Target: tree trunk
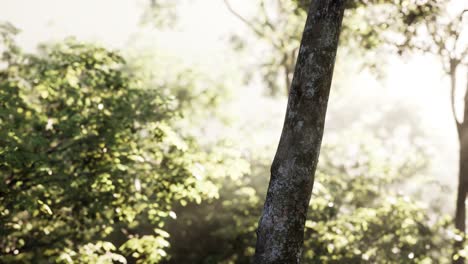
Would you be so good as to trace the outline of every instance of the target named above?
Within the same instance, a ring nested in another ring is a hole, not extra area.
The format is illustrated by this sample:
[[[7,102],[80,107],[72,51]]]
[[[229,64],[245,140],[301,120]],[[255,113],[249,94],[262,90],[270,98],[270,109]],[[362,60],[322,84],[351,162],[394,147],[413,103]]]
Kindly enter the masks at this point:
[[[284,125],[278,148],[271,169],[271,176],[265,204],[257,232],[257,242],[254,263],[259,264],[281,264],[300,263],[304,233],[304,226],[314,181],[314,176],[318,160],[323,133],[326,112],[339,36],[344,10],[345,0],[315,0],[311,5],[305,27],[295,70],[289,95],[288,104]]]
[[[464,234],[466,229],[466,208],[465,201],[468,190],[468,123],[463,123],[460,130],[460,148],[459,171],[459,179],[456,206],[455,222],[455,226],[458,230]],[[455,244],[455,250],[457,251],[463,249],[463,241],[457,241]],[[452,263],[457,264],[463,264],[465,259],[459,258]]]
[[[467,89],[465,92],[465,96],[464,115],[462,124],[457,122],[457,127],[459,138],[460,148],[459,155],[459,178],[457,198],[456,205],[455,222],[455,226],[458,230],[464,234],[466,230],[466,207],[465,202],[468,191],[468,79],[467,82]],[[455,244],[455,251],[459,250],[463,248],[463,241],[460,241]],[[452,263],[457,264],[463,264],[465,259],[460,258]]]

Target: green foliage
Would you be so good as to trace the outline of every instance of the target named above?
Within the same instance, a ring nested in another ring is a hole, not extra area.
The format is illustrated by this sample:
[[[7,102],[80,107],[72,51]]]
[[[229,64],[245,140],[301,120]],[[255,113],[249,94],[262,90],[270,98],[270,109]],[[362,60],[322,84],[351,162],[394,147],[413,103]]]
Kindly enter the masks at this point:
[[[211,120],[212,119],[219,116],[221,102],[225,102],[230,95],[229,86],[229,79],[225,76],[217,76],[211,72],[207,73],[193,65],[187,63],[168,51],[160,50],[152,47],[158,44],[152,44],[150,48],[146,47],[136,47],[137,52],[128,52],[126,57],[130,59],[127,66],[134,77],[141,81],[144,87],[151,87],[158,90],[168,97],[173,98],[174,106],[183,116],[191,116],[183,120],[197,123],[205,121],[207,116]],[[194,129],[193,125],[182,130],[184,132],[189,132]]]
[[[238,175],[240,177],[222,177],[216,180],[219,186],[219,199],[207,201],[200,204],[190,203],[185,206],[179,206],[174,209],[178,215],[177,219],[168,222],[167,229],[173,234],[169,239],[171,246],[168,250],[170,258],[162,263],[204,263],[208,264],[221,263],[250,263],[250,259],[254,252],[254,245],[256,238],[255,232],[261,205],[264,197],[261,190],[266,187],[265,174],[268,169],[269,161],[262,159],[260,163],[250,160],[251,167],[246,173]]]
[[[20,50],[17,46],[14,40],[14,35],[15,35],[19,33],[19,29],[15,27],[10,23],[6,22],[1,22],[0,20],[0,51],[2,52],[1,56],[1,60],[7,62],[12,60],[20,51]]]
[[[125,258],[120,255],[115,253],[116,247],[111,243],[102,241],[98,241],[94,243],[88,243],[84,245],[80,245],[76,251],[71,250],[67,248],[60,255],[56,260],[57,263],[108,263],[127,263]]]
[[[424,209],[419,207],[408,199],[389,197],[387,201],[383,201],[372,208],[359,208],[350,213],[344,213],[335,218],[324,221],[316,222],[312,220],[307,221],[306,225],[307,229],[306,234],[307,239],[305,245],[307,249],[304,254],[307,263],[444,263],[437,251],[439,251],[438,236],[444,236],[442,232],[438,233],[439,225],[430,226],[428,216],[424,213]],[[332,203],[328,207],[335,207]],[[440,260],[435,262],[435,258]]]
[[[351,45],[362,48],[366,50],[381,48],[385,46],[399,46],[403,43],[410,42],[416,37],[416,31],[419,26],[425,22],[429,17],[438,15],[443,5],[449,2],[445,0],[427,1],[403,0],[394,1],[380,0],[367,2],[365,1],[359,1],[351,2],[350,10],[347,14],[342,31],[342,40]],[[404,51],[404,46],[399,47]]]
[[[416,181],[416,174],[425,172],[426,160],[424,149],[420,149],[419,152],[407,151],[405,142],[411,145],[415,143],[403,141],[400,137],[395,141],[401,144],[395,146],[391,139],[380,140],[374,137],[360,133],[356,138],[349,134],[343,137],[356,143],[361,137],[361,144],[334,144],[325,146],[322,153],[320,167],[312,197],[309,218],[306,223],[304,262],[309,263],[449,263],[452,241],[446,233],[450,229],[449,218],[441,217],[438,212],[431,211],[416,199],[401,195],[401,190],[409,180]],[[392,150],[387,153],[384,149]]]
[[[194,141],[180,136],[170,125],[179,117],[175,102],[161,94],[160,90],[141,87],[140,81],[127,74],[125,60],[117,53],[95,46],[71,40],[61,44],[43,46],[40,55],[9,53],[16,58],[8,61],[0,73],[0,195],[0,262],[28,262],[101,263],[124,262],[125,257],[141,263],[156,263],[166,256],[168,234],[161,229],[167,219],[176,216],[171,208],[175,202],[199,201],[217,196],[217,188],[206,178],[212,171],[202,169],[209,155],[199,151]],[[218,160],[216,164],[223,167],[223,160]]]
[[[449,263],[453,242],[461,237],[451,231],[450,218],[439,216],[439,212],[432,211],[417,200],[400,194],[400,190],[409,180],[416,181],[416,175],[425,171],[427,157],[422,147],[417,151],[408,151],[407,147],[412,143],[399,139],[391,140],[380,140],[374,136],[367,134],[345,133],[336,136],[347,140],[348,144],[343,144],[342,140],[327,139],[328,144],[323,147],[306,226],[303,263]],[[256,155],[251,157],[251,173],[244,175],[238,180],[224,179],[219,191],[220,199],[198,205],[189,203],[186,207],[175,208],[179,218],[168,223],[168,230],[179,231],[169,239],[172,246],[168,251],[171,258],[163,263],[249,263],[254,252],[255,232],[264,197],[270,159],[261,159]],[[359,143],[349,145],[350,141]]]

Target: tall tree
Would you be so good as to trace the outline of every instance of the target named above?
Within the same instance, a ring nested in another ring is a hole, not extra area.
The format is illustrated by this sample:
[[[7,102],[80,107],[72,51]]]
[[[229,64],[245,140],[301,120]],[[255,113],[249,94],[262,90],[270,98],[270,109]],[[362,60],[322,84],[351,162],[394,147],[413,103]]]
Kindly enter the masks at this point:
[[[463,10],[459,16],[446,24],[434,23],[436,25],[442,25],[438,27],[427,24],[427,29],[431,37],[433,49],[429,50],[439,57],[444,67],[445,72],[450,78],[450,83],[451,105],[459,142],[459,169],[457,195],[455,214],[455,226],[461,233],[465,234],[466,230],[466,206],[465,202],[468,191],[468,74],[466,80],[467,88],[464,92],[463,118],[459,119],[457,116],[456,107],[457,73],[458,69],[462,66],[468,67],[468,43],[463,43],[460,39],[463,29],[463,16],[468,10]],[[457,255],[457,249],[461,249],[463,245],[462,241],[456,241],[454,256],[454,263],[459,264],[464,263],[464,259]],[[452,40],[449,45],[446,40]],[[436,16],[433,20],[437,20]]]
[[[269,263],[299,263],[303,244],[305,220],[314,182],[314,176],[318,160],[324,128],[325,118],[334,65],[345,5],[345,0],[319,0],[313,2],[310,6],[289,96],[288,105],[283,129],[276,155],[271,168],[271,177],[263,212],[257,233],[257,242],[254,262],[258,264]]]
[[[406,39],[402,42],[389,42],[398,48],[399,54],[408,51],[418,51],[428,53],[438,58],[443,71],[450,81],[448,88],[450,92],[451,108],[459,142],[459,169],[457,194],[454,224],[461,234],[465,234],[466,230],[466,206],[465,202],[468,191],[468,77],[466,81],[467,90],[459,91],[457,84],[460,84],[457,80],[461,71],[466,70],[468,66],[468,43],[463,35],[467,33],[466,29],[467,21],[467,13],[468,9],[462,10],[455,15],[451,14],[447,9],[447,5],[439,7],[440,12],[427,16],[424,22],[412,32],[415,37]],[[464,259],[457,253],[463,246],[463,241],[462,236],[457,236],[453,259],[453,263],[460,264],[464,263]],[[457,115],[458,101],[462,101],[459,107],[463,114],[461,118]],[[461,92],[463,95],[463,100],[457,100]]]

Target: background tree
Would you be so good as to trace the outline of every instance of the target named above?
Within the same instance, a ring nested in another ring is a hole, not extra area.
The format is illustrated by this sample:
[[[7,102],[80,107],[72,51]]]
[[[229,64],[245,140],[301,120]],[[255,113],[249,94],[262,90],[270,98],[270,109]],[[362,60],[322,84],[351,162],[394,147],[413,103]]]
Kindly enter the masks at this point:
[[[445,9],[444,16],[431,15],[425,22],[414,34],[420,38],[403,42],[396,45],[400,51],[409,49],[413,51],[425,52],[433,55],[437,57],[441,64],[443,72],[449,77],[450,81],[449,92],[450,90],[451,107],[458,137],[459,143],[459,172],[455,216],[455,226],[460,232],[464,234],[466,230],[466,196],[468,191],[468,78],[465,79],[465,87],[467,87],[463,92],[463,103],[460,107],[464,116],[460,119],[457,113],[457,95],[459,95],[459,89],[457,89],[457,76],[459,76],[460,70],[467,70],[468,62],[468,43],[466,40],[466,20],[464,15],[468,10],[464,10],[454,16]],[[455,263],[464,263],[463,259],[457,254],[454,254]],[[459,240],[455,247],[459,249],[464,245]]]

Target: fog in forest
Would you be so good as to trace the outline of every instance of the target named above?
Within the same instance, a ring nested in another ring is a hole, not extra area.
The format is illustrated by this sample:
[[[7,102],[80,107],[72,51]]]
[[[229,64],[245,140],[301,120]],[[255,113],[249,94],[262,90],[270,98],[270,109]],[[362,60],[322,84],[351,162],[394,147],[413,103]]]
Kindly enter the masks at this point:
[[[19,139],[0,144],[1,165],[0,234],[0,262],[9,263],[248,263],[255,250],[255,231],[264,201],[270,175],[270,168],[281,135],[287,103],[287,92],[293,75],[283,73],[294,66],[307,11],[296,1],[230,0],[154,1],[146,0],[41,0],[0,1],[0,19],[19,30],[17,34],[3,33],[2,51],[11,52],[13,60],[3,59],[0,87],[5,114],[0,114],[2,138],[16,134]],[[452,253],[454,243],[466,239],[453,225],[459,173],[459,141],[451,107],[451,81],[442,59],[435,53],[389,44],[388,39],[397,42],[407,37],[418,44],[432,41],[422,28],[428,23],[438,29],[461,14],[455,54],[468,44],[468,5],[464,0],[443,1],[401,1],[362,1],[346,10],[333,78],[319,163],[307,220],[302,263],[449,263],[468,254],[467,246]],[[463,121],[465,93],[468,81],[466,57],[462,51],[456,70],[455,113]],[[416,8],[415,21],[400,27],[385,19],[397,19],[401,7],[402,13]],[[27,80],[17,98],[8,92],[17,79]],[[21,55],[9,50],[5,40],[12,38]],[[35,127],[44,127],[45,139],[36,141]],[[83,77],[90,67],[96,67],[96,73],[89,82]],[[75,107],[81,99],[85,102],[88,95],[92,109]],[[75,55],[84,59],[82,69],[73,68]],[[423,6],[437,3],[444,11],[430,10]],[[10,121],[7,107],[12,107],[15,121]],[[129,91],[104,90],[115,85]],[[72,90],[62,91],[63,82],[69,83]],[[40,180],[43,174],[60,182]],[[119,54],[124,62],[104,50]],[[32,110],[33,118],[21,117]],[[42,158],[29,157],[38,151]],[[49,76],[64,76],[62,81]],[[412,27],[413,31],[397,32]]]

